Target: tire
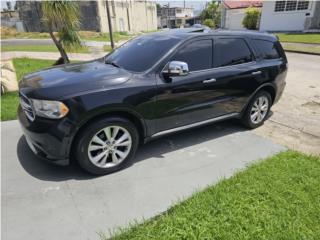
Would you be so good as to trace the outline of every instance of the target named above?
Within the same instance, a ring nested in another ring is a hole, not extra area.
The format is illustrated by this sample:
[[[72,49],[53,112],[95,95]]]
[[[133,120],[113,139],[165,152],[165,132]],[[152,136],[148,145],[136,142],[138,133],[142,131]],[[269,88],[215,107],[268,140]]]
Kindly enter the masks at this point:
[[[267,118],[269,114],[272,102],[271,96],[268,92],[264,91],[259,91],[251,100],[246,109],[244,113],[242,118],[242,122],[247,128],[252,129],[256,128],[262,125]],[[259,105],[260,102],[266,103],[268,105]],[[253,114],[256,113],[256,115]]]
[[[97,175],[103,175],[115,172],[123,168],[133,159],[139,143],[139,135],[137,129],[133,123],[126,119],[118,117],[109,117],[98,121],[91,124],[80,133],[74,149],[75,150],[74,154],[81,168],[90,173]],[[109,135],[109,138],[106,136]]]

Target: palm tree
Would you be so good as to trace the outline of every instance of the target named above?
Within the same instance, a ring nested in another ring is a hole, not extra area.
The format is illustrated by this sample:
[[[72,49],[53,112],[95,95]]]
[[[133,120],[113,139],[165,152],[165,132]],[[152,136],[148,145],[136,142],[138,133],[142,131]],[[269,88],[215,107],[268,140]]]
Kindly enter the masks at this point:
[[[80,38],[77,32],[80,23],[79,20],[79,8],[76,2],[72,1],[64,0],[59,1],[42,1],[43,18],[48,27],[49,33],[52,39],[60,53],[61,57],[57,62],[68,63],[70,62],[65,50],[67,50],[73,47],[80,47],[81,43]],[[53,32],[55,30],[58,32],[56,37]]]

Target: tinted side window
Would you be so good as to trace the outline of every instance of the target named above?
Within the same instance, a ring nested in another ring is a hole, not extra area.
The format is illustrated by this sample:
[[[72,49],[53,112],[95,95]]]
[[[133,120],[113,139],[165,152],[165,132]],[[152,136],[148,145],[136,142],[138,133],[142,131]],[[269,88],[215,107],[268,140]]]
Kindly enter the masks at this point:
[[[219,67],[240,64],[250,62],[254,59],[251,52],[246,43],[243,39],[219,38],[218,39],[214,41],[215,50],[214,53],[214,59],[215,67]]]
[[[183,46],[183,48],[178,51],[173,57],[171,60],[187,62],[189,69],[189,71],[194,71],[208,69],[212,68],[212,57],[213,59],[212,52],[212,40],[198,40]]]
[[[256,47],[260,57],[261,57],[264,59],[276,59],[280,57],[276,47],[276,44],[273,42],[262,40],[254,39],[253,41]]]

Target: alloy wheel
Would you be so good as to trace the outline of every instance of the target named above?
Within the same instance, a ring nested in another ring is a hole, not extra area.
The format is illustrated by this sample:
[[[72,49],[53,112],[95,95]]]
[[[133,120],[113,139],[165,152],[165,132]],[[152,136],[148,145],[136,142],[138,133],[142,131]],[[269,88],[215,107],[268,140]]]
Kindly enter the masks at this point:
[[[252,122],[252,123],[257,124],[261,123],[264,119],[266,116],[268,112],[269,104],[268,98],[265,96],[261,96],[257,98],[252,106],[250,114],[250,118]]]
[[[128,130],[122,127],[118,126],[109,126],[104,128],[99,131],[94,135],[89,143],[88,149],[88,153],[89,159],[95,166],[102,168],[106,168],[113,167],[121,163],[129,154],[132,147],[132,138]]]

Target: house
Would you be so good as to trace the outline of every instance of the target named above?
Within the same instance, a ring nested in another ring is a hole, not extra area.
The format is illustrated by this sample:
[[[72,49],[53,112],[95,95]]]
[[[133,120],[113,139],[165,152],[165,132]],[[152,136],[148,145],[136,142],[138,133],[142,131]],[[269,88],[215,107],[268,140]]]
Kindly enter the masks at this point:
[[[151,31],[157,29],[157,19],[156,4],[154,1],[138,0],[108,0],[113,31],[139,32],[142,31]],[[109,32],[106,5],[107,0],[97,0],[95,1],[78,1],[79,7],[81,13],[80,30],[103,32]],[[46,27],[42,20],[41,1],[16,1],[17,7],[16,5],[20,20],[23,22],[25,31],[42,32],[46,31]]]
[[[260,31],[308,31],[316,30],[320,31],[320,1],[311,1],[301,0],[291,1],[284,0],[280,1],[263,1],[262,13],[260,23]]]
[[[242,21],[245,15],[245,12],[248,7],[252,7],[259,8],[261,9],[264,2],[260,1],[250,0],[223,0],[221,3],[220,7],[221,13],[221,28],[232,30],[241,30],[245,29],[242,24]]]
[[[170,7],[167,5],[163,5],[160,10],[159,8],[158,15],[158,28],[178,28],[187,24],[194,24],[195,19],[196,19],[194,15],[194,10],[193,8],[175,7]]]

